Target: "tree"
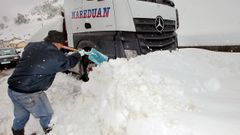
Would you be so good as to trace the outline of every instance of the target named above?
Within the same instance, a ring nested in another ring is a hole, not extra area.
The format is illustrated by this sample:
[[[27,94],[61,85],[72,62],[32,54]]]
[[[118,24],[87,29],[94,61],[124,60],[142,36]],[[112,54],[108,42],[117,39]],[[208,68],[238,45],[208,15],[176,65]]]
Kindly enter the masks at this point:
[[[2,23],[0,23],[0,30],[4,29],[5,27],[6,26]]]
[[[3,16],[2,18],[4,22],[8,22],[9,20],[7,16]]]
[[[30,19],[29,19],[25,16],[22,14],[18,13],[17,16],[17,18],[15,18],[15,24],[21,25],[19,24],[25,24],[29,23]]]

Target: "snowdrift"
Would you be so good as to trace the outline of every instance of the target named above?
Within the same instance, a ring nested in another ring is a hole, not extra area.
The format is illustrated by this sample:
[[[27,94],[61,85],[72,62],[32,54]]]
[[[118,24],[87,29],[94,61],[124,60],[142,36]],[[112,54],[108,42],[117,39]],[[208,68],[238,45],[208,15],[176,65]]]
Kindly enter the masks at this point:
[[[59,72],[53,85],[47,92],[55,112],[52,122],[54,125],[53,130],[50,135],[144,135],[236,135],[240,134],[240,110],[239,105],[240,101],[238,85],[240,78],[240,64],[238,60],[240,59],[240,54],[211,52],[202,50],[189,49],[172,52],[167,51],[161,52],[156,52],[134,58],[129,60],[123,59],[112,60],[97,67],[90,74],[90,81],[86,83],[77,80],[73,77]],[[0,82],[0,86],[3,94],[0,100],[1,107],[0,114],[0,135],[11,135],[12,107],[10,100],[7,96],[7,86],[6,82],[8,77],[3,77]],[[43,134],[37,120],[31,118],[26,127],[27,134],[34,132]]]

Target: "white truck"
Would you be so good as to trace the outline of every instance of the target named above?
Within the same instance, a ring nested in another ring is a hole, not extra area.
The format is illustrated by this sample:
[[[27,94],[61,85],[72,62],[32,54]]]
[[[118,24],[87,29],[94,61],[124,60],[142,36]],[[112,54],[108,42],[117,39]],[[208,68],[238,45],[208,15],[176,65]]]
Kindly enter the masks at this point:
[[[94,48],[111,58],[126,57],[132,57],[138,55],[145,54],[152,51],[161,50],[173,50],[177,48],[178,44],[176,31],[179,25],[178,16],[178,12],[173,2],[169,0],[64,0],[64,11],[68,41],[69,47],[80,48],[87,50]],[[80,66],[82,70],[79,70],[83,76],[88,72],[89,61],[84,60]]]

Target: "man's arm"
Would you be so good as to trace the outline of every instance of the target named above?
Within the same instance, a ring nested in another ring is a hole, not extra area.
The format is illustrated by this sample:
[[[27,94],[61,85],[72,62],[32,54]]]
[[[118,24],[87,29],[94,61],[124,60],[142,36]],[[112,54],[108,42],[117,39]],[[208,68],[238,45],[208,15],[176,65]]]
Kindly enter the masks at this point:
[[[81,55],[77,52],[75,53],[74,53],[70,55],[64,57],[64,60],[60,60],[62,61],[57,70],[57,72],[65,71],[66,70],[74,67],[81,59]]]

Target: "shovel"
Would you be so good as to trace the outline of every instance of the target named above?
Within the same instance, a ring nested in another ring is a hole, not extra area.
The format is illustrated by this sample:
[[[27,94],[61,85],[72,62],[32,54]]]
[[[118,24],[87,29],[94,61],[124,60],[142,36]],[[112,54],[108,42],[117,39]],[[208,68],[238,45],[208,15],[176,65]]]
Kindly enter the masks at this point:
[[[88,52],[84,51],[87,56],[88,54],[88,59],[95,63],[97,65],[99,65],[104,62],[108,60],[108,57],[100,52],[93,48]],[[65,46],[61,46],[62,48],[72,51],[77,51],[77,49]]]

